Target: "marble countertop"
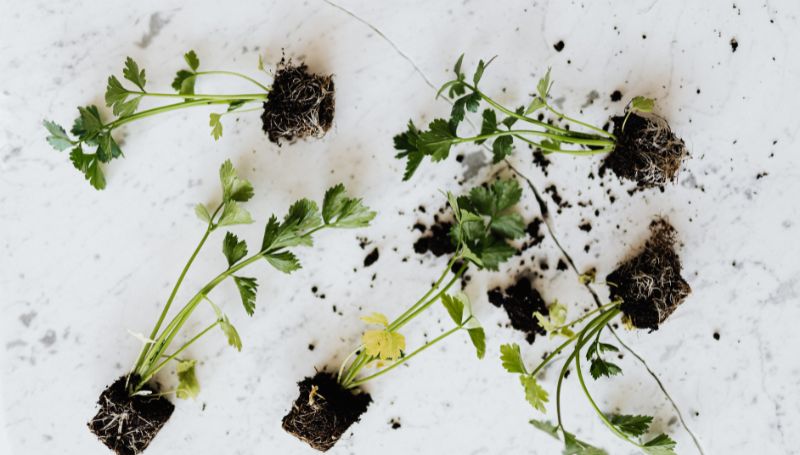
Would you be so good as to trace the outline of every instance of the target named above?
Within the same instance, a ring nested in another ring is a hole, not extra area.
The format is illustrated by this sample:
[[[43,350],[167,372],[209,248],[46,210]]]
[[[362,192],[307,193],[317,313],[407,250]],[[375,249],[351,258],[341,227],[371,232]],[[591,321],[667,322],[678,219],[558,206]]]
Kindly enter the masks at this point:
[[[800,319],[800,278],[798,132],[800,3],[791,0],[759,2],[636,1],[374,2],[360,0],[197,2],[76,1],[7,3],[0,19],[0,280],[1,334],[0,454],[109,454],[86,429],[100,391],[129,367],[139,346],[129,332],[147,332],[182,266],[202,233],[191,206],[218,198],[217,168],[229,157],[255,185],[257,195],[248,205],[258,221],[300,197],[320,198],[327,186],[341,181],[381,212],[372,227],[359,231],[322,234],[316,248],[301,251],[304,268],[288,277],[266,267],[253,271],[262,287],[253,319],[239,311],[235,287],[222,286],[217,295],[240,330],[245,348],[238,354],[213,335],[191,348],[203,390],[197,400],[177,401],[175,412],[146,454],[309,454],[315,452],[279,428],[297,393],[296,382],[320,368],[337,366],[361,335],[358,317],[369,310],[398,315],[445,264],[445,259],[415,254],[413,224],[426,221],[444,204],[439,190],[457,191],[505,169],[487,164],[479,147],[459,147],[466,159],[422,168],[412,184],[401,183],[402,163],[394,159],[391,139],[411,117],[419,122],[447,113],[450,106],[433,96],[462,51],[467,63],[498,55],[482,82],[502,103],[520,104],[546,69],[552,66],[555,98],[567,110],[599,124],[625,108],[609,94],[649,95],[692,152],[674,186],[630,195],[615,178],[589,179],[600,159],[554,156],[546,176],[522,149],[510,161],[540,191],[553,184],[570,206],[558,211],[548,195],[553,229],[530,255],[550,266],[535,283],[547,302],[557,298],[576,311],[594,304],[573,271],[556,271],[557,239],[582,271],[595,266],[602,277],[644,240],[651,217],[663,214],[679,229],[684,273],[694,293],[656,333],[621,332],[653,372],[629,355],[621,362],[626,375],[595,387],[601,407],[648,414],[677,441],[679,454],[699,453],[686,427],[696,436],[705,454],[800,454],[792,438],[800,424],[800,332],[792,324]],[[555,454],[560,445],[528,425],[537,414],[524,400],[517,380],[499,367],[499,344],[519,342],[529,364],[553,346],[543,341],[530,346],[508,326],[505,313],[488,304],[485,291],[527,271],[514,263],[500,272],[476,274],[466,290],[488,332],[488,358],[478,362],[466,337],[455,337],[368,386],[375,402],[330,454]],[[76,106],[101,102],[106,80],[131,55],[145,68],[151,83],[167,87],[188,49],[195,49],[205,65],[254,73],[259,53],[275,63],[283,50],[315,71],[335,74],[337,107],[334,129],[323,139],[277,148],[262,135],[257,115],[242,114],[216,143],[208,134],[206,112],[188,111],[132,124],[120,131],[127,157],[108,166],[109,186],[103,193],[92,190],[67,160],[44,141],[43,118],[71,124]],[[565,415],[577,433],[614,454],[631,453],[593,415],[574,379],[567,381]],[[185,292],[204,283],[221,265],[217,236],[200,258],[184,284]],[[409,341],[443,331],[447,318],[439,309],[407,329]],[[527,220],[539,215],[532,192],[525,190],[522,207]],[[244,238],[256,243],[263,223],[235,230]],[[362,260],[375,247],[380,251],[378,262],[365,268]],[[686,428],[654,379],[659,379],[685,420]],[[584,219],[593,220],[590,233],[577,228]],[[552,374],[542,383],[553,388]]]

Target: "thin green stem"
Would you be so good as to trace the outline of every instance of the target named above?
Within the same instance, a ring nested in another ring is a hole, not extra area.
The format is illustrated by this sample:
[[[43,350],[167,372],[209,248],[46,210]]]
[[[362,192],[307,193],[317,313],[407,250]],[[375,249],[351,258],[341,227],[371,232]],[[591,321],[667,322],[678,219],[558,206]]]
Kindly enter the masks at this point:
[[[452,142],[456,143],[473,142],[503,136],[515,136],[525,134],[539,136],[558,141],[579,145],[590,145],[607,147],[615,145],[614,143],[604,138],[587,138],[564,136],[537,130],[510,130],[506,131],[499,131],[494,133],[465,138],[458,138]],[[557,149],[560,152],[569,152],[565,150]],[[541,143],[536,145],[541,147]],[[588,151],[595,153],[595,151]]]
[[[255,100],[266,101],[268,94],[191,94],[169,93],[144,92],[140,91],[128,91],[129,94],[141,96],[165,98],[177,98],[197,100],[199,99],[208,100],[220,100],[228,102],[242,100]]]
[[[600,128],[598,128],[592,125],[578,120],[567,116],[552,107],[549,103],[545,103],[545,107],[561,119],[565,119],[570,122],[580,125],[584,127],[602,135],[610,138],[616,140],[614,135]]]
[[[464,263],[453,277],[435,296],[419,307],[403,319],[396,320],[395,329],[393,330],[398,330],[428,308],[434,303],[439,300],[440,297],[450,289],[466,270],[468,265]]]
[[[399,316],[386,328],[391,331],[398,329],[397,323],[401,321],[411,313],[416,310],[418,306],[422,304],[429,298],[431,294],[439,288],[446,277],[459,257],[458,255],[454,255],[448,263],[440,276],[423,296],[418,301]]]
[[[119,118],[103,126],[109,131],[130,122],[151,116],[171,111],[198,106],[224,104],[229,104],[231,100],[214,100],[203,99],[199,100],[193,100],[176,103],[158,107],[138,112],[129,116]]]
[[[201,75],[229,75],[238,77],[249,81],[256,85],[267,92],[271,90],[270,88],[260,83],[256,80],[246,75],[237,72],[229,71],[225,71],[215,70],[213,71],[203,71],[195,73],[192,77],[191,75],[190,78],[195,78]]]
[[[136,388],[138,390],[143,386],[159,371],[168,363],[175,358],[182,352],[219,324],[220,320],[218,319],[192,338],[171,355],[169,356],[158,365],[149,369],[141,378]]]
[[[611,307],[617,306],[621,304],[621,301],[613,301],[606,304],[596,308],[588,312],[582,316],[564,325],[555,328],[553,331],[557,331],[566,328],[570,327],[576,324],[581,322],[586,319],[590,316],[596,313],[601,312]]]

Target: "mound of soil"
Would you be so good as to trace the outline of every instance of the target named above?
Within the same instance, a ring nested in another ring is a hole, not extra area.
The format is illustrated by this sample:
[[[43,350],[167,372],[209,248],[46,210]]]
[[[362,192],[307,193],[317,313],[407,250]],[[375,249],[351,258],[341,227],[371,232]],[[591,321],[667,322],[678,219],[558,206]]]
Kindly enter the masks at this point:
[[[314,137],[322,137],[331,127],[335,110],[334,93],[334,84],[331,75],[320,75],[309,73],[305,64],[296,66],[282,58],[277,67],[276,74],[267,100],[264,104],[264,111],[261,116],[264,130],[270,141],[279,144],[281,139],[291,141],[297,138]]]
[[[100,409],[88,425],[97,438],[118,455],[131,455],[141,453],[149,444],[170,417],[174,410],[174,405],[164,397],[152,397],[144,395],[129,396],[126,384],[127,376],[122,376],[102,392],[98,401]],[[157,391],[146,386],[143,390],[151,392],[155,394]],[[130,382],[135,382],[137,378],[131,377]]]
[[[517,282],[504,290],[498,287],[488,292],[489,301],[495,306],[504,308],[508,315],[513,328],[526,333],[526,340],[532,344],[537,334],[545,335],[546,331],[540,326],[533,314],[536,310],[544,315],[549,315],[548,310],[543,299],[527,277],[520,277]]]
[[[674,248],[677,238],[677,232],[666,220],[658,219],[650,223],[651,235],[640,254],[623,263],[619,267],[606,277],[612,300],[622,299],[621,310],[636,328],[655,330],[666,320],[691,292],[690,286],[680,275],[681,261]]]
[[[429,251],[436,256],[449,255],[455,253],[455,246],[452,241],[450,234],[452,223],[439,221],[434,224],[415,242],[414,247],[416,253],[423,254]]]
[[[355,393],[341,387],[334,374],[319,372],[313,377],[307,377],[298,383],[299,394],[290,411],[282,420],[282,426],[284,430],[305,442],[315,449],[325,452],[333,447],[347,429],[358,420],[367,409],[372,400],[370,395],[366,393]]]
[[[608,168],[621,178],[635,181],[640,189],[660,187],[675,179],[681,164],[688,154],[684,142],[672,132],[666,121],[656,116],[631,113],[623,129],[624,116],[613,117],[614,127],[613,133],[617,138],[616,148],[605,159],[600,169],[601,177]]]

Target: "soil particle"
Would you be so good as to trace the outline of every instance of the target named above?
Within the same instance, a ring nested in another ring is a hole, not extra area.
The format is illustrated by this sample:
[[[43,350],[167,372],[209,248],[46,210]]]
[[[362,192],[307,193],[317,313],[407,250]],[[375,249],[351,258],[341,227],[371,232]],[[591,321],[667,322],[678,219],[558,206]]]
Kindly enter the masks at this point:
[[[623,116],[614,117],[614,134],[617,138],[616,149],[606,157],[600,169],[600,177],[604,175],[606,169],[613,171],[618,177],[635,181],[639,189],[660,187],[675,179],[681,164],[688,154],[684,142],[674,134],[664,120],[654,115],[631,113],[626,122]],[[621,128],[625,122],[625,130]]]
[[[563,199],[560,195],[555,185],[551,184],[545,188],[544,192],[550,194],[551,198],[556,205],[560,208],[565,208],[570,207],[570,204]]]
[[[264,110],[262,117],[263,129],[272,143],[280,144],[280,140],[291,141],[298,138],[321,137],[331,128],[335,107],[333,78],[329,75],[320,75],[309,73],[305,64],[293,65],[291,60],[282,59],[278,64],[274,80],[268,99],[264,104]]]
[[[336,379],[335,375],[324,372],[319,372],[313,377],[307,377],[298,383],[299,395],[288,414],[282,419],[282,426],[284,430],[307,443],[313,448],[320,451],[326,451],[333,447],[347,429],[358,420],[367,409],[372,400],[368,393],[353,393],[349,390],[342,388]]]
[[[414,247],[416,253],[423,254],[429,251],[437,257],[444,255],[455,253],[455,247],[452,242],[450,235],[450,231],[452,227],[452,223],[446,222],[436,222],[415,242]]]
[[[515,283],[504,290],[498,287],[488,292],[489,301],[495,306],[504,308],[508,315],[513,328],[526,333],[526,340],[533,344],[536,334],[545,335],[545,331],[532,314],[537,311],[544,315],[548,315],[548,311],[544,301],[538,291],[534,289],[528,277],[521,277]]]
[[[544,155],[543,151],[537,150],[533,152],[533,163],[542,170],[543,173],[546,177],[548,174],[548,168],[552,162]]]
[[[731,38],[730,43],[732,53],[735,53],[738,48],[739,44],[736,38]]]
[[[545,237],[541,232],[541,226],[543,221],[539,218],[535,218],[528,224],[526,228],[526,232],[531,239],[530,243],[526,245],[525,249],[530,248],[528,247],[539,245],[543,241]]]
[[[168,400],[160,395],[155,397],[143,395],[129,396],[126,384],[127,376],[122,376],[102,392],[98,401],[99,410],[95,416],[88,424],[90,429],[98,439],[118,455],[132,455],[140,453],[145,449],[170,417],[174,410],[174,405]],[[142,390],[157,393],[155,389],[145,386]],[[135,382],[139,378],[131,377],[130,382]]]
[[[622,94],[620,90],[616,90],[611,93],[610,98],[612,102],[617,102],[621,100],[622,98]]]
[[[622,299],[621,310],[636,328],[656,330],[689,295],[691,288],[681,276],[681,261],[675,250],[677,231],[665,219],[656,219],[650,224],[651,236],[647,241],[642,252],[623,263],[606,277],[612,300]]]
[[[559,271],[566,271],[568,268],[567,264],[563,259],[559,259],[556,269]]]
[[[554,48],[557,52],[561,52],[564,49],[565,45],[564,41],[562,40],[561,40],[554,44]]]
[[[719,340],[720,339],[720,335],[719,332],[714,332],[713,334],[713,338],[716,340]]]
[[[379,251],[377,247],[375,247],[365,258],[363,263],[364,267],[368,267],[375,263],[378,260],[379,256]]]
[[[589,232],[592,230],[592,226],[590,222],[589,221],[585,221],[578,226],[580,230],[587,232]]]
[[[389,422],[390,425],[392,429],[396,430],[400,428],[401,428],[401,424],[399,418],[392,418]]]

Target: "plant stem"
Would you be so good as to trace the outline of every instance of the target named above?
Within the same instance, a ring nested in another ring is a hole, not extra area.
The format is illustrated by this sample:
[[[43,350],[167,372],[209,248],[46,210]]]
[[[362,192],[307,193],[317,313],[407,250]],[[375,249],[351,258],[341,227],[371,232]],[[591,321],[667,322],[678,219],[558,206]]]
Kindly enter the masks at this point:
[[[580,138],[560,135],[537,130],[508,130],[466,138],[459,138],[453,142],[458,143],[471,142],[488,139],[495,137],[507,136],[511,135],[513,136],[525,134],[544,137],[562,142],[571,143],[577,145],[612,146],[614,143],[604,138]],[[557,150],[563,151],[561,148]],[[595,153],[597,151],[590,151]]]
[[[218,319],[203,330],[187,342],[171,355],[169,356],[158,365],[150,369],[142,376],[136,389],[138,389],[145,385],[152,377],[172,360],[174,359],[182,352],[219,324],[220,320]]]
[[[141,92],[143,91],[129,91],[128,94],[151,97],[172,98],[177,98],[197,100],[197,99],[212,100],[222,100],[228,102],[242,100],[255,100],[266,101],[268,94],[191,94],[169,93]]]
[[[614,135],[602,129],[589,124],[567,116],[553,108],[549,103],[545,103],[545,107],[561,119],[565,119],[570,122],[580,125],[584,127],[616,141],[616,139]]]
[[[132,121],[167,112],[192,107],[205,105],[228,104],[236,99],[226,100],[214,100],[203,99],[199,100],[193,100],[176,103],[145,110],[125,117],[119,118],[114,121],[103,126],[110,131]],[[185,94],[182,98],[186,98]]]
[[[229,71],[225,71],[216,70],[212,71],[205,71],[197,72],[189,78],[195,78],[201,75],[229,75],[241,78],[249,81],[256,85],[267,92],[268,92],[272,89],[263,85],[256,80],[246,75],[237,72]]]

